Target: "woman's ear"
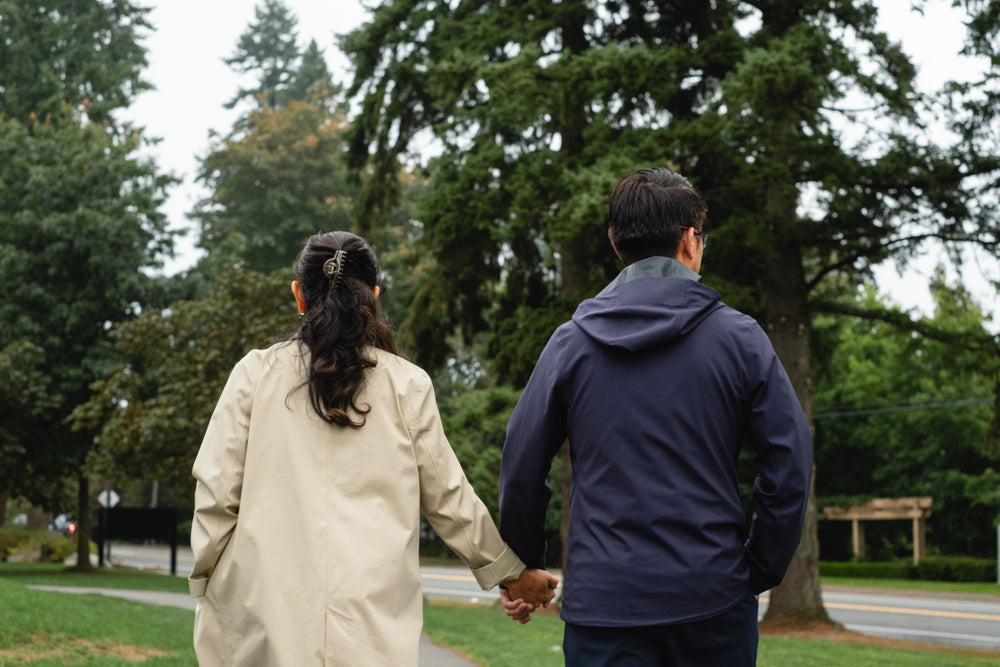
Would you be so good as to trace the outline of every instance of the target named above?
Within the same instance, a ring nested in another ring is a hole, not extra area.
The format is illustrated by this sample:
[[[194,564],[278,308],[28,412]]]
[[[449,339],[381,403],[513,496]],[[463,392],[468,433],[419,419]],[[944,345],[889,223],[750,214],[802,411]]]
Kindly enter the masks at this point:
[[[381,286],[375,285],[373,289],[374,295],[376,299],[379,298],[381,292],[380,287]]]
[[[297,280],[293,280],[291,284],[291,290],[294,296],[299,314],[301,315],[305,313],[306,306],[302,291],[301,285]]]

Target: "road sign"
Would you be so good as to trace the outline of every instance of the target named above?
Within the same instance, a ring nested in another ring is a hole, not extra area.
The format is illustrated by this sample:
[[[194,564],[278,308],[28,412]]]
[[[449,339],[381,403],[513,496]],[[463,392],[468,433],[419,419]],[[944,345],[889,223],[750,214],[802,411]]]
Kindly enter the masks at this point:
[[[120,501],[120,496],[112,489],[108,489],[99,493],[98,501],[101,506],[105,508],[111,508],[116,506]]]

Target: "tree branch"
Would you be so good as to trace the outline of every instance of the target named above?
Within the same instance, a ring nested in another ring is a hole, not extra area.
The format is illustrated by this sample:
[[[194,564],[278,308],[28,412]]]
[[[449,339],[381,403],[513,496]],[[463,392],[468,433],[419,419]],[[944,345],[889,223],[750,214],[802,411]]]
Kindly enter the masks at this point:
[[[849,316],[870,321],[880,321],[903,330],[914,332],[933,340],[975,351],[980,350],[991,350],[1000,355],[1000,335],[996,336],[983,331],[961,331],[947,330],[936,326],[926,319],[914,319],[904,312],[896,310],[863,308],[851,303],[818,300],[810,303],[810,308],[812,312]]]

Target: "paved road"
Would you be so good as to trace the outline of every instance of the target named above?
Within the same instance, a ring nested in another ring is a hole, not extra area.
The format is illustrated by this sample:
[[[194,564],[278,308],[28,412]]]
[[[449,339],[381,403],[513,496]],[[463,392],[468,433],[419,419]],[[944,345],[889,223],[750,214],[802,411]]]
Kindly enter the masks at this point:
[[[833,619],[852,630],[872,635],[1000,651],[1000,597],[941,596],[916,592],[861,591],[847,587],[829,587],[823,594],[825,606]],[[420,568],[425,597],[446,599],[490,605],[498,601],[497,591],[481,591],[468,570],[461,567],[432,566]],[[165,572],[169,566],[168,550],[161,547],[116,546],[112,546],[112,561],[131,567],[150,567]],[[178,573],[186,574],[191,568],[190,549],[178,549]],[[762,598],[761,617],[766,610],[767,595]]]
[[[830,587],[823,591],[824,604],[830,616],[849,629],[872,635],[1000,651],[1000,595],[992,600],[985,596],[948,596],[902,591],[896,593],[852,590],[848,587]]]

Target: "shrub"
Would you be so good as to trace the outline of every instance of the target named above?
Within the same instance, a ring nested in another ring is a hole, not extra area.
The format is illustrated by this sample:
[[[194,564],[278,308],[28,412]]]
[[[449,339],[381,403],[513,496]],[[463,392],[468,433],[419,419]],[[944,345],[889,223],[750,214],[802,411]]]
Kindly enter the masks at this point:
[[[915,567],[917,578],[924,580],[959,582],[991,582],[995,580],[997,575],[997,561],[993,559],[986,559],[961,556],[929,556],[922,559]]]
[[[38,551],[40,562],[61,562],[76,551],[76,538],[55,535],[44,529],[26,527],[0,528],[0,561],[6,561],[10,556]]]
[[[820,562],[820,575],[825,576],[831,576],[861,578],[912,579],[916,577],[912,563],[901,561],[891,562]]]
[[[996,580],[997,572],[997,560],[960,556],[926,556],[916,566],[907,561],[879,562],[820,562],[820,572],[821,576],[831,576],[861,578],[913,579],[932,581],[963,582],[991,582]]]

